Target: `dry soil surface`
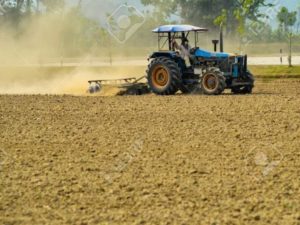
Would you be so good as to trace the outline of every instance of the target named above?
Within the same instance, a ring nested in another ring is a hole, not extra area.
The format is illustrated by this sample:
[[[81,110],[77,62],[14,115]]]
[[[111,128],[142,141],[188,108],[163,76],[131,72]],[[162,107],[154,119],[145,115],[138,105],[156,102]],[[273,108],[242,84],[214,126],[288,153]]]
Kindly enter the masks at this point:
[[[38,95],[0,95],[0,224],[24,224],[33,225],[52,224],[56,225],[69,224],[188,224],[300,224],[300,80],[278,80],[258,83],[253,95],[241,96],[225,95],[213,97],[203,96],[182,96],[162,97],[151,95],[136,97],[102,97]]]

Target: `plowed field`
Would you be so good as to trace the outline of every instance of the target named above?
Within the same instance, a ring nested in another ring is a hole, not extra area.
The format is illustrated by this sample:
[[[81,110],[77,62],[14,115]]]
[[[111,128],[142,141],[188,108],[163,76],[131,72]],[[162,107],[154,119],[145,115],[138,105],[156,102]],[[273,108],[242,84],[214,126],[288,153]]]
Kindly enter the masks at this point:
[[[221,96],[181,95],[169,97],[162,97],[151,95],[132,97],[105,97],[38,95],[0,95],[0,224],[58,224],[92,224],[254,224],[300,224],[300,81],[291,79],[264,82],[259,81],[253,95],[237,96],[226,94]]]

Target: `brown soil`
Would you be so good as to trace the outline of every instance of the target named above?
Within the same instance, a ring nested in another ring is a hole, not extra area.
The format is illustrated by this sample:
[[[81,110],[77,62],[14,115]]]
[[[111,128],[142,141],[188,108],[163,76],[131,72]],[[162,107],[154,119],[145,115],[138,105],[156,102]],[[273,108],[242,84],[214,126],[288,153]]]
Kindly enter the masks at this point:
[[[161,97],[152,95],[137,97],[120,97],[30,96],[0,95],[0,224],[58,224],[220,224],[300,224],[300,82],[296,80],[281,80],[279,81],[259,82],[253,95],[243,96],[224,95],[215,97],[199,96],[183,96]]]

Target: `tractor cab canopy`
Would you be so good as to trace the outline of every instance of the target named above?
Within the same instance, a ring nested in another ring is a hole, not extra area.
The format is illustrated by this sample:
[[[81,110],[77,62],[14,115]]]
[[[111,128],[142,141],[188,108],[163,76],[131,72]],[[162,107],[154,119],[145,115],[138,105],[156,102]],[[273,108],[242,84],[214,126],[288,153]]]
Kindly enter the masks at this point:
[[[168,50],[170,51],[174,51],[174,49],[172,45],[172,40],[181,39],[179,40],[187,39],[190,33],[190,32],[194,32],[195,47],[197,47],[198,39],[198,34],[201,32],[207,32],[208,30],[209,29],[194,26],[190,25],[165,25],[157,28],[153,30],[153,32],[158,34],[158,46],[159,50],[163,50],[164,46],[168,43]],[[164,42],[161,44],[162,40]]]

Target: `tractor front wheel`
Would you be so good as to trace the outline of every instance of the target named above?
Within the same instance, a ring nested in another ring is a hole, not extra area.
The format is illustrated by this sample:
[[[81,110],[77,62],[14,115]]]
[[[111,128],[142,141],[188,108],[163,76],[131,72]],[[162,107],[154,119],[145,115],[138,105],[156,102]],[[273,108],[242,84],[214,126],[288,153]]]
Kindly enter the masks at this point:
[[[246,77],[246,81],[249,82],[249,85],[243,86],[232,87],[231,92],[234,94],[251,94],[253,90],[254,86],[255,79],[253,75],[249,72],[247,72]]]
[[[226,85],[226,81],[225,77],[219,72],[217,71],[209,71],[202,76],[201,85],[202,92],[207,95],[219,95],[223,93],[225,89]]]
[[[178,91],[181,84],[181,74],[180,69],[177,63],[174,61],[168,58],[164,57],[160,57],[153,60],[152,61],[148,67],[147,74],[147,78],[150,89],[152,92],[158,95],[173,95]]]

